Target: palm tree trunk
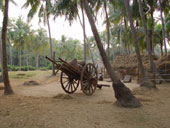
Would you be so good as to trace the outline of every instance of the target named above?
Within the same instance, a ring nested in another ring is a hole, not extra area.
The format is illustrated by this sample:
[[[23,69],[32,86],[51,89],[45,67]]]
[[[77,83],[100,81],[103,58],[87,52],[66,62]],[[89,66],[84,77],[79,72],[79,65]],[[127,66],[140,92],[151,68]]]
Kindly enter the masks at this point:
[[[10,60],[10,65],[12,65],[12,52],[11,43],[9,39],[8,38],[9,48],[9,52],[10,56],[9,54],[10,58],[9,56]]]
[[[0,37],[0,58],[1,70],[1,75],[0,82],[3,82],[3,61],[2,48],[2,44],[1,35]]]
[[[167,49],[166,45],[165,32],[164,21],[162,9],[161,2],[161,0],[159,0],[160,6],[160,13],[162,25],[162,33],[163,41],[165,49],[165,55],[167,55]]]
[[[4,88],[4,93],[5,95],[12,94],[13,94],[13,91],[11,87],[8,74],[7,62],[7,58],[6,43],[6,39],[8,38],[6,38],[8,22],[8,12],[9,0],[5,0],[5,8],[3,21],[2,34],[2,44],[3,60],[3,70],[4,82],[5,90]]]
[[[50,49],[50,57],[53,58],[52,44],[51,33],[50,25],[49,21],[49,17],[47,15],[47,23],[49,35]],[[55,75],[55,72],[54,63],[52,63],[52,75]]]
[[[145,37],[147,48],[148,53],[150,61],[151,67],[153,74],[153,78],[154,80],[155,78],[156,70],[156,66],[154,62],[151,49],[149,36],[147,28],[146,21],[144,15],[143,8],[141,0],[138,0],[139,10],[143,25],[144,29]],[[154,86],[152,87],[156,87],[155,79],[154,81]]]
[[[151,7],[151,17],[152,21],[151,26],[151,41],[150,39],[151,43],[150,41],[151,45],[151,50],[154,55],[154,41],[153,37],[154,31],[154,20],[153,13],[153,9]]]
[[[25,54],[26,54],[26,63],[27,69],[29,72],[29,55],[27,50]]]
[[[143,66],[141,57],[138,44],[137,37],[134,25],[133,24],[132,14],[131,13],[129,4],[129,0],[124,0],[126,8],[127,15],[129,20],[132,34],[135,48],[137,58],[138,62],[138,67],[141,74],[141,86],[147,87],[151,87],[155,86],[153,84],[146,75],[145,70],[144,72],[144,68]]]
[[[161,55],[163,58],[163,44],[161,40],[160,45]]]
[[[121,27],[122,22],[121,20],[120,26],[120,30],[119,34],[120,40],[119,38],[120,42],[120,53],[123,54],[124,52],[123,48],[124,50],[123,46],[122,41],[122,25]]]
[[[22,60],[21,55],[21,51],[20,47],[18,52],[19,58],[19,70],[21,71]]]
[[[126,36],[126,49],[128,54],[130,54],[129,41],[128,42],[129,39],[128,38],[130,37]],[[127,24],[126,17],[124,17],[124,21],[125,29],[126,33],[128,33]]]
[[[116,74],[113,70],[113,68],[112,68],[104,49],[99,36],[94,20],[92,16],[88,5],[87,0],[82,0],[84,5],[85,11],[87,15],[89,22],[90,23],[93,34],[101,56],[105,67],[106,67],[108,73],[110,77],[113,82],[113,88],[115,92],[115,96],[117,99],[117,103],[122,106],[125,107],[137,107],[141,106],[140,102],[133,96],[129,88],[126,87],[120,80]]]
[[[9,48],[10,56],[10,64],[12,67],[13,63],[13,59],[12,52],[12,48],[10,44]]]
[[[110,49],[109,51],[110,43],[110,35],[109,24],[109,20],[107,10],[107,4],[105,0],[104,5],[104,7],[106,16],[106,20],[107,24],[106,23],[107,33],[107,39],[108,49],[107,47],[108,52],[107,55],[109,59],[110,57]]]
[[[90,54],[93,64],[96,64],[94,62],[94,58],[92,52],[90,48],[89,42],[85,31],[85,37],[89,51],[90,51]],[[78,15],[79,21],[82,28],[83,28],[83,25],[80,18],[79,13]]]
[[[36,58],[36,69],[40,68],[39,67],[39,55],[37,55]]]
[[[82,2],[81,3],[81,7],[82,17],[83,25],[82,23],[83,28],[83,32],[84,42],[84,60],[86,63],[87,55],[86,57],[87,50],[86,45],[85,32],[86,34],[85,29],[85,20],[84,13],[83,9],[84,9]]]

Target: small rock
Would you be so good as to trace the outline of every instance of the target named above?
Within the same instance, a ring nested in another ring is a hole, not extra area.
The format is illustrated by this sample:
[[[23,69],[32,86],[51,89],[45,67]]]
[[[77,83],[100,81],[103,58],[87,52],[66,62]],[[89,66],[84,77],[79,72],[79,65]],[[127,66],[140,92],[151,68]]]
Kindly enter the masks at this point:
[[[26,81],[26,83],[25,81],[23,85],[39,85],[39,83],[35,81]]]

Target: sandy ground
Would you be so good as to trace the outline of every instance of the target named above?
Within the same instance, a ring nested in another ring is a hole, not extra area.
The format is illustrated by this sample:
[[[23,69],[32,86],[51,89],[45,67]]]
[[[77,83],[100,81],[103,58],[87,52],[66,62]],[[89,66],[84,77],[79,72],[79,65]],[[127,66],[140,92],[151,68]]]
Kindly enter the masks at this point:
[[[116,100],[114,96],[114,92],[112,88],[104,87],[100,90],[98,88],[92,96],[87,96],[82,93],[79,88],[74,94],[69,95],[65,93],[62,89],[60,85],[59,79],[59,75],[55,77],[50,77],[50,72],[44,71],[40,71],[35,76],[27,79],[11,79],[11,84],[15,94],[11,96],[3,96],[3,90],[0,90],[0,128],[170,128],[170,84],[163,84],[156,86],[159,88],[156,90],[150,90],[138,88],[135,88],[139,86],[133,81],[132,83],[126,84],[131,90],[134,89],[133,93],[141,102],[143,104],[142,107],[133,109],[131,108],[125,108],[117,107],[114,103]],[[33,86],[24,86],[23,83],[28,80],[32,80],[37,81],[41,85]],[[107,84],[112,84],[109,82],[101,82]]]

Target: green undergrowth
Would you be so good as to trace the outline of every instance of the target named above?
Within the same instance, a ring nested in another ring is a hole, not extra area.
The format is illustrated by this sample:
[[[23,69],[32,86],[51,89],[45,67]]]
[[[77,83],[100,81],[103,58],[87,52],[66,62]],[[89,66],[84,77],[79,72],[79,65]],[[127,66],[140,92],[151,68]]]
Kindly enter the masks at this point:
[[[33,73],[33,71],[21,72],[17,72],[19,71],[15,72],[9,72],[9,77],[15,79],[27,79],[35,76],[36,74],[35,70]]]

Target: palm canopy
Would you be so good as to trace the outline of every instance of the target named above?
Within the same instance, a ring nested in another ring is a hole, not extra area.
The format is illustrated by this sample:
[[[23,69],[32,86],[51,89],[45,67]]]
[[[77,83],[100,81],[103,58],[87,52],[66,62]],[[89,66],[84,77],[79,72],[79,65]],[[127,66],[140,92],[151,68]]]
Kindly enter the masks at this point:
[[[27,0],[25,4],[24,3],[23,8],[29,8],[27,7],[31,6],[31,8],[28,13],[27,18],[28,16],[28,21],[32,20],[32,18],[36,15],[34,14],[38,13],[39,21],[40,23],[43,19],[44,24],[46,24],[46,20],[48,16],[49,17],[52,12],[52,10],[53,4],[51,4],[55,1],[49,0]]]
[[[0,10],[3,11],[4,11],[5,1],[6,0],[1,0],[0,3]],[[17,5],[14,0],[8,0],[15,5]]]
[[[57,0],[59,1],[55,1],[51,10],[51,12],[54,16],[54,19],[59,16],[65,16],[65,20],[67,20],[71,23],[70,24],[74,21],[72,20],[76,20],[79,14],[79,9],[82,8],[81,0]],[[93,9],[96,3],[96,0],[88,0],[89,3],[91,7],[92,10],[92,7]],[[93,13],[93,12],[91,9],[92,15]]]

